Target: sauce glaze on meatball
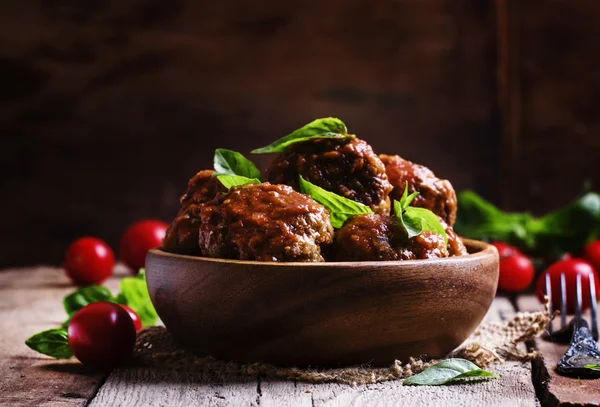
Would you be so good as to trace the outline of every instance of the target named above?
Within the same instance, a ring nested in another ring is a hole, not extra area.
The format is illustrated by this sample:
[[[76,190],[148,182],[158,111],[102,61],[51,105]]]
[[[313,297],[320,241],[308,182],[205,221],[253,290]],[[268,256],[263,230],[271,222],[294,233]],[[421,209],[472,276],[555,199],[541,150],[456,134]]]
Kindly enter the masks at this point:
[[[400,200],[404,191],[407,181],[409,193],[416,192],[420,194],[412,201],[411,206],[420,207],[428,209],[440,217],[451,226],[454,224],[456,218],[457,204],[456,194],[451,184],[448,180],[438,178],[431,170],[424,166],[413,163],[404,159],[397,155],[390,156],[382,154],[378,156],[385,165],[387,175],[390,182],[393,186],[393,190],[390,194],[390,199]]]
[[[203,204],[215,198],[217,194],[226,192],[227,190],[218,179],[212,178],[213,170],[204,170],[199,172],[189,180],[186,193],[180,199],[181,205],[176,217],[167,229],[163,243],[163,247],[166,251],[183,254],[201,255],[200,249],[198,244],[199,222],[199,207]]]
[[[219,258],[266,261],[284,261],[313,262],[324,261],[322,250],[332,243],[333,231],[327,210],[321,205],[308,196],[298,193],[288,186],[265,183],[257,185],[253,184],[232,188],[226,193],[203,205],[199,209],[200,222],[199,237],[199,247],[204,256]]]
[[[316,139],[292,145],[283,153],[276,157],[268,169],[266,177],[268,181],[274,184],[287,184],[299,191],[298,183],[299,175],[303,176],[306,180],[327,190],[367,205],[372,208],[374,212],[386,214],[390,213],[390,201],[388,196],[393,187],[389,182],[384,165],[366,142],[357,138],[345,139]]]
[[[345,223],[343,227],[336,232],[332,249],[332,257],[334,261],[369,261],[406,260],[440,258],[458,255],[466,254],[466,250],[462,242],[449,225],[442,223],[448,236],[448,245],[444,240],[443,236],[430,231],[424,231],[420,234],[408,239],[406,232],[395,217],[377,214],[356,215]]]

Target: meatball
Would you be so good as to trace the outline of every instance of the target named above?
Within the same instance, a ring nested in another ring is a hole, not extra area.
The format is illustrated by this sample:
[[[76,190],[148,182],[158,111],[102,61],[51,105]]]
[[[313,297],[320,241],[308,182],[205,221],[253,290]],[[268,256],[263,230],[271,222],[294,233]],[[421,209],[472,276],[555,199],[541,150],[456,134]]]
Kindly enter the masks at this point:
[[[445,230],[448,240],[448,249],[450,256],[456,256],[467,255],[468,252],[460,236],[458,236],[451,226],[446,223],[440,218],[440,221]]]
[[[388,214],[390,210],[390,201],[388,196],[393,188],[389,182],[385,171],[385,167],[381,161],[366,142],[357,138],[345,139],[316,139],[292,145],[284,152],[277,156],[268,169],[266,176],[267,180],[274,184],[287,184],[299,191],[298,180],[300,175],[310,182],[330,191],[369,206],[377,213]]]
[[[315,262],[324,261],[322,250],[332,243],[333,230],[327,210],[321,205],[308,196],[294,191],[290,186],[265,183],[231,188],[227,194],[219,195],[216,199],[200,206],[199,211],[200,222],[199,235],[199,246],[204,256],[246,260]]]
[[[467,254],[466,250],[460,238],[454,232],[451,226],[442,221],[448,237],[448,244],[444,240],[443,236],[430,231],[424,231],[420,234],[411,238],[407,236],[406,232],[395,217],[376,214],[356,215],[348,220],[341,229],[336,232],[332,249],[332,258],[336,261],[370,261],[393,260],[405,260],[439,258]]]
[[[198,243],[199,225],[199,207],[203,204],[215,198],[217,194],[226,192],[227,190],[218,179],[212,178],[213,170],[204,170],[197,173],[188,183],[187,191],[180,199],[181,206],[176,217],[167,229],[163,243],[163,249],[174,253],[201,255]]]
[[[456,218],[457,204],[456,194],[451,184],[448,180],[437,178],[433,172],[426,167],[405,160],[398,155],[390,156],[382,154],[378,156],[385,165],[387,175],[393,187],[393,191],[389,194],[391,199],[400,200],[408,181],[408,187],[409,193],[416,192],[420,193],[411,203],[412,206],[425,208],[430,210],[440,217],[451,226],[454,224]]]

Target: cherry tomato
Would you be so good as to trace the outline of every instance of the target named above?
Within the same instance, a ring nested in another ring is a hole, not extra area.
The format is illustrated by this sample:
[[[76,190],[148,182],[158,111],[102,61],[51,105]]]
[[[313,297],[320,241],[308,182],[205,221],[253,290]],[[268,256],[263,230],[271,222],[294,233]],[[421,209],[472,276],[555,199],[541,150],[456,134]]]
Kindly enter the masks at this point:
[[[134,310],[127,306],[121,304],[121,307],[125,309],[129,314],[129,315],[134,323],[135,329],[136,332],[140,332],[142,328],[142,325],[141,320],[139,316]]]
[[[151,249],[156,248],[161,246],[168,225],[162,221],[156,220],[143,220],[132,225],[126,230],[121,239],[119,252],[120,258],[125,264],[131,268],[134,273],[137,273],[139,269],[145,266],[145,260],[147,252]]]
[[[588,262],[592,264],[596,271],[600,271],[600,240],[595,240],[586,245],[584,249],[583,256]]]
[[[518,252],[513,252],[513,254],[505,257],[500,257],[499,268],[499,274],[498,287],[504,291],[513,292],[520,292],[529,286],[534,279],[535,269],[530,259],[526,256]]]
[[[99,239],[91,237],[82,237],[73,242],[69,247],[66,253],[65,264],[65,271],[69,278],[77,285],[82,285],[101,284],[112,274],[115,263],[114,254],[110,247],[103,241]]]
[[[491,242],[492,245],[495,246],[498,251],[500,259],[501,258],[507,257],[511,256],[516,253],[520,253],[520,251],[515,247],[503,242],[498,242],[494,241],[496,242]]]
[[[572,314],[575,312],[576,304],[576,283],[577,275],[581,275],[582,299],[582,310],[586,309],[590,306],[589,295],[589,280],[592,275],[594,279],[597,299],[600,291],[600,284],[596,273],[592,265],[582,259],[572,258],[557,261],[553,264],[543,273],[538,278],[536,285],[536,293],[540,301],[543,302],[545,287],[545,279],[546,274],[550,274],[551,285],[552,289],[551,293],[552,301],[552,306],[554,310],[560,310],[560,276],[562,272],[565,276],[566,292],[566,307],[567,313]]]
[[[68,342],[73,353],[83,364],[97,368],[111,368],[121,363],[130,356],[134,348],[136,337],[134,322],[126,310],[117,304],[105,302],[98,302],[87,305],[76,313],[71,320],[68,327]]]

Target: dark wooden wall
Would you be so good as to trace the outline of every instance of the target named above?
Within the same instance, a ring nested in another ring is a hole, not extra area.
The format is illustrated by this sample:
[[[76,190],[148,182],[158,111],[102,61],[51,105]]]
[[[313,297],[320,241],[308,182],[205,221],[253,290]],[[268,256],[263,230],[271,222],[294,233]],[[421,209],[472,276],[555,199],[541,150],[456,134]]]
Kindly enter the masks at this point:
[[[248,152],[319,116],[340,116],[356,134],[370,142],[378,152],[397,153],[431,167],[437,174],[449,178],[457,189],[472,188],[508,208],[542,210],[572,198],[582,187],[585,179],[600,180],[594,164],[600,148],[594,96],[600,87],[596,70],[600,5],[551,0],[542,10],[536,1],[422,0],[308,0],[300,1],[248,0],[209,2],[186,0],[25,0],[0,4],[0,185],[2,193],[0,266],[46,262],[59,264],[69,241],[83,234],[97,235],[115,246],[126,224],[149,216],[170,221],[188,178],[200,169],[210,167],[214,147],[225,147]]]
[[[600,3],[593,1],[571,1],[555,0],[542,3],[534,0],[497,0],[499,19],[499,97],[502,114],[504,165],[500,177],[504,207],[520,210],[530,210],[541,213],[565,204],[586,190],[600,191],[600,168],[597,161],[600,156],[600,35]]]

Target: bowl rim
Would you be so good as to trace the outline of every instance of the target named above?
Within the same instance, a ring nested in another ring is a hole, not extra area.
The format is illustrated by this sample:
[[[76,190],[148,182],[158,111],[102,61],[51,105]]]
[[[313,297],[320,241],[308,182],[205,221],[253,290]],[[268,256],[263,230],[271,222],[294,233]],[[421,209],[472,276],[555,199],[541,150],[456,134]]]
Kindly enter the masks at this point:
[[[476,250],[472,253],[461,256],[454,256],[443,258],[408,260],[376,261],[357,261],[335,262],[328,261],[322,262],[270,262],[250,260],[241,260],[218,258],[212,258],[199,256],[187,255],[167,252],[159,248],[152,249],[148,252],[148,256],[152,256],[209,263],[248,265],[277,268],[281,267],[306,268],[304,267],[317,268],[346,267],[355,267],[362,266],[366,267],[383,266],[389,266],[438,264],[451,261],[454,263],[472,261],[485,258],[492,254],[497,253],[496,248],[492,245],[482,241],[463,238],[463,241],[467,249]]]

